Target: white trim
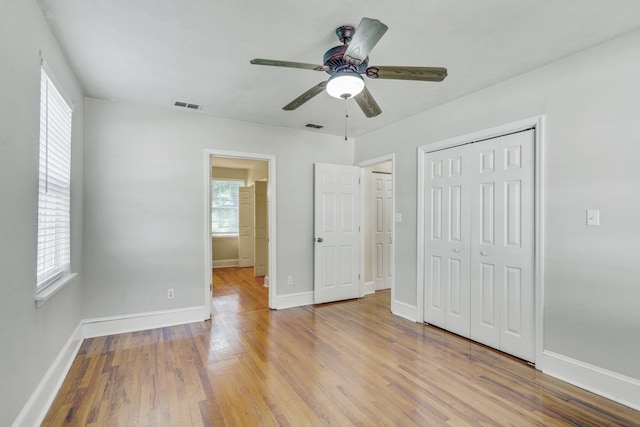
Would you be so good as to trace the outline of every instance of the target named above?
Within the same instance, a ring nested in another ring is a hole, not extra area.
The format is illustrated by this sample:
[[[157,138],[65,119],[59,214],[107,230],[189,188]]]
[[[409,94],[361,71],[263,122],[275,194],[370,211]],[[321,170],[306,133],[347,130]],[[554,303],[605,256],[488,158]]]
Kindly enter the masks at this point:
[[[396,261],[395,257],[397,244],[396,237],[396,225],[395,221],[396,203],[396,173],[395,171],[396,165],[394,152],[374,158],[357,162],[355,165],[361,168],[360,177],[360,181],[364,183],[364,168],[378,164],[391,161],[392,175],[392,214],[394,218],[392,222],[392,252],[391,256],[393,261],[393,270],[391,288],[391,300],[394,301],[396,289],[395,283],[396,277]],[[361,297],[369,293],[368,288],[369,284],[364,282],[365,278],[364,265],[365,267],[365,234],[363,229],[360,240],[361,249],[360,262],[361,286]],[[361,191],[361,199],[360,224],[365,225],[364,208],[366,202],[364,191]],[[374,287],[372,292],[376,292]]]
[[[537,369],[541,369],[538,362],[542,358],[544,330],[544,271],[543,267],[544,253],[544,183],[543,179],[544,115],[539,115],[488,129],[475,132],[420,146],[417,149],[418,172],[417,177],[417,252],[417,322],[424,323],[424,233],[425,229],[424,218],[424,158],[427,153],[470,143],[480,140],[497,137],[529,128],[535,128],[534,136],[535,168],[534,188],[535,194],[534,212],[535,218],[534,248],[535,254],[534,268],[535,304],[535,361]]]
[[[41,424],[47,413],[66,377],[73,363],[83,341],[82,330],[82,324],[80,323],[73,332],[47,371],[14,421],[11,427],[32,426],[36,426]]]
[[[212,264],[214,269],[215,268],[234,267],[240,266],[239,265],[239,260],[237,259],[229,259],[225,260],[213,260]]]
[[[40,52],[41,66],[45,71],[47,75],[70,108],[73,114],[75,107],[74,103],[71,96],[69,96],[64,88],[65,87],[61,82],[56,76],[56,73],[42,55],[42,52]]]
[[[364,282],[363,290],[363,294],[365,295],[375,293],[376,289],[375,288],[375,283],[372,281],[368,282]]]
[[[314,305],[314,292],[310,291],[305,292],[295,293],[281,295],[277,296],[276,301],[276,307],[270,307],[273,308],[280,309],[284,309],[303,306],[310,305]]]
[[[203,306],[139,313],[121,316],[112,316],[100,318],[86,319],[82,321],[82,327],[83,337],[88,338],[126,333],[178,325],[203,321],[209,319],[209,309]]]
[[[57,293],[69,283],[77,276],[77,273],[72,273],[70,274],[64,274],[56,280],[47,286],[38,291],[37,292],[35,298],[36,303],[36,307],[40,307],[50,298]]]
[[[417,306],[412,306],[403,302],[395,300],[392,300],[391,305],[391,310],[392,314],[396,315],[411,321],[416,322],[417,314]]]
[[[206,247],[205,254],[205,298],[207,307],[211,310],[211,290],[210,292],[212,262],[210,220],[210,193],[209,189],[211,172],[211,157],[222,157],[247,159],[267,161],[268,167],[268,177],[267,181],[268,185],[269,233],[269,262],[268,270],[270,279],[269,292],[269,307],[273,309],[277,308],[277,250],[276,207],[277,203],[276,194],[276,173],[277,169],[276,164],[276,156],[267,154],[211,149],[205,149],[205,177],[207,180],[205,187],[206,196],[205,194],[205,243]]]
[[[424,237],[425,233],[424,214],[425,216],[424,205],[424,194],[425,188],[424,181],[424,159],[426,153],[422,146],[417,148],[417,212],[416,221],[417,245],[416,249],[417,265],[416,278],[417,276],[416,289],[416,307],[417,311],[416,316],[416,321],[420,323],[424,323],[424,257],[425,241]]]
[[[204,201],[204,216],[203,214],[205,234],[204,235],[204,249],[205,254],[204,267],[204,304],[210,317],[212,313],[213,308],[212,299],[213,280],[212,273],[213,265],[212,256],[212,247],[213,243],[211,225],[211,182],[212,178],[211,155],[209,151],[205,149],[204,158],[204,174],[205,182],[203,187],[204,193],[203,199]]]
[[[640,380],[626,376],[559,354],[545,350],[542,354],[543,367],[542,371],[546,374],[619,403],[630,407],[636,410],[640,410]]]

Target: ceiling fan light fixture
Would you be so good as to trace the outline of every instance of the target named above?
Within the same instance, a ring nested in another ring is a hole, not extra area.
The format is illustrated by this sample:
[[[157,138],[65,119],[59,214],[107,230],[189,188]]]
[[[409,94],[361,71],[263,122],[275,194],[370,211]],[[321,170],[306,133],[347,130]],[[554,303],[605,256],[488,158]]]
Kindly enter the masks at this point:
[[[353,97],[359,94],[363,90],[365,85],[364,80],[360,74],[351,72],[345,72],[341,73],[338,73],[332,76],[328,81],[326,87],[327,93],[333,97],[341,99],[345,99]]]

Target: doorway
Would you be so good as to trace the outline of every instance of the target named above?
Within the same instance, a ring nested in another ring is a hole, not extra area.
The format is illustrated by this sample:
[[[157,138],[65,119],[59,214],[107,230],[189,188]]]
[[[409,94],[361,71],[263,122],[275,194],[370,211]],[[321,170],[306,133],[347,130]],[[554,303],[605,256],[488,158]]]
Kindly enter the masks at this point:
[[[394,166],[395,156],[392,154],[357,163],[361,169],[361,180],[363,184],[362,205],[362,218],[363,230],[362,237],[363,294],[369,294],[380,291],[387,291],[391,293],[390,302],[394,301],[395,229],[395,199]]]
[[[275,226],[275,208],[276,204],[275,183],[275,156],[248,153],[213,150],[206,150],[207,181],[206,208],[206,285],[208,305],[211,311],[217,305],[211,303],[215,292],[216,281],[237,278],[238,284],[244,284],[248,286],[259,285],[268,296],[268,307],[273,308],[276,293]]]

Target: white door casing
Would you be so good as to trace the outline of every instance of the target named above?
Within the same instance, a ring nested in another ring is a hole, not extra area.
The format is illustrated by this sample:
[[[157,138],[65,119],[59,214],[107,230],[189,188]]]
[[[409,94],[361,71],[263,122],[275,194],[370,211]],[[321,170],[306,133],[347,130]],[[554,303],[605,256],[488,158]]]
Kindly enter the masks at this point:
[[[314,303],[321,303],[356,298],[361,296],[359,272],[360,250],[360,185],[359,181],[360,169],[352,166],[315,163],[314,205]]]
[[[392,284],[393,270],[392,248],[393,216],[393,179],[391,174],[387,173],[371,172],[371,183],[373,191],[372,206],[372,213],[373,243],[372,254],[373,278],[375,290],[381,290],[390,288]]]
[[[470,145],[469,152],[472,160],[471,179],[473,183],[471,200],[471,302],[471,338],[526,360],[534,360],[534,214],[534,132],[530,130],[512,134]]]
[[[257,181],[254,183],[255,193],[255,227],[254,276],[266,276],[268,273],[268,240],[269,236],[268,229],[268,205],[267,182],[263,181]]]
[[[425,157],[425,235],[426,246],[425,253],[425,298],[424,307],[425,321],[439,327],[445,328],[462,336],[469,337],[470,327],[470,284],[469,275],[470,252],[469,209],[470,203],[468,178],[469,170],[469,157],[465,155],[466,147],[456,147],[451,149],[428,153]]]
[[[239,187],[239,225],[238,248],[238,262],[240,267],[250,267],[254,265],[254,187]]]

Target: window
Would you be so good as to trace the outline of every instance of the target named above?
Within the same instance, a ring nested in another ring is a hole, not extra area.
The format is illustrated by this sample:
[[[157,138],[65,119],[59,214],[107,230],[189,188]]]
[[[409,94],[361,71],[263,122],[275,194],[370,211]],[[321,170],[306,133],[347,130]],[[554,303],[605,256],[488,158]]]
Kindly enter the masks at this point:
[[[41,73],[40,134],[39,177],[37,257],[37,286],[38,292],[43,289],[70,271],[70,156],[72,109],[51,81],[43,67]]]
[[[212,192],[211,198],[212,202],[212,212],[211,210],[212,225],[211,230],[214,235],[218,234],[235,235],[239,234],[239,225],[238,214],[239,204],[238,189],[243,186],[243,181],[223,180],[214,179],[211,186]]]

